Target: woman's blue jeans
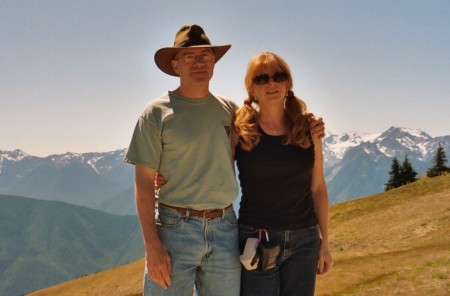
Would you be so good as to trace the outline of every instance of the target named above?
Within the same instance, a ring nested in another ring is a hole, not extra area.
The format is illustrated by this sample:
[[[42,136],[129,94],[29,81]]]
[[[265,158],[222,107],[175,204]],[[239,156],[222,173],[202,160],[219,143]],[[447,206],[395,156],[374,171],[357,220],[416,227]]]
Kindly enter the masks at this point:
[[[206,219],[195,217],[187,217],[170,208],[159,207],[159,215],[157,229],[159,237],[171,257],[171,286],[165,290],[153,282],[148,276],[146,271],[144,282],[144,295],[151,295],[192,296],[194,284],[199,296],[208,296],[212,295],[223,296],[238,296],[240,285],[240,268],[238,240],[237,218],[232,207],[225,211],[222,217],[211,219]]]
[[[314,295],[316,274],[319,256],[320,244],[321,244],[318,227],[314,227],[289,231],[268,231],[269,240],[277,243],[280,247],[280,252],[277,258],[277,266],[267,271],[259,270],[253,270],[249,271],[242,267],[241,280],[241,296],[276,296],[280,295],[285,296],[293,296],[297,295],[302,296]],[[250,237],[258,237],[258,229],[239,224],[239,241],[241,250],[243,249],[246,239]],[[261,239],[265,239],[264,231]]]

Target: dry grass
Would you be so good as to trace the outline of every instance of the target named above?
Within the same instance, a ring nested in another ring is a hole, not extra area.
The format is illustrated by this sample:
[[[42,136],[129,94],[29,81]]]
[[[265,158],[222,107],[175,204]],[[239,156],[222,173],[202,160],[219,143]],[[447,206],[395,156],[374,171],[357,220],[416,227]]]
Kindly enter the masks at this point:
[[[45,289],[29,294],[35,296],[48,296],[52,295],[65,296],[91,296],[95,295],[102,296],[111,296],[115,295],[126,296],[133,296],[142,295],[142,285],[144,265],[144,260],[142,259],[133,263],[119,267],[114,269],[108,270],[67,282]]]
[[[450,174],[436,179],[423,178],[413,184],[387,192],[333,206],[330,211],[330,240],[336,268],[329,274],[318,278],[316,295],[450,295],[450,179]]]
[[[329,274],[318,278],[316,295],[438,295],[450,295],[450,174],[433,179],[423,178],[412,184],[384,193],[335,205],[330,210],[330,240],[335,263],[333,271]],[[131,264],[78,279],[30,294],[34,296],[41,295],[141,295],[142,289],[143,259]]]
[[[450,282],[448,278],[450,262],[450,244],[441,246],[425,247],[408,250],[363,256],[346,260],[337,261],[334,269],[332,273],[319,279],[317,287],[317,295],[431,295],[449,295]]]

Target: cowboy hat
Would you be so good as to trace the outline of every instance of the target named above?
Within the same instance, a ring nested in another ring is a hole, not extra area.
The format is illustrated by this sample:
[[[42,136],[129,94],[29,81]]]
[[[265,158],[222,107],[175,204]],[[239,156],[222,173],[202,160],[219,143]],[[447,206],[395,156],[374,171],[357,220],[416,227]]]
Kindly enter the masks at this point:
[[[156,64],[160,70],[167,74],[174,76],[179,76],[174,70],[171,62],[174,56],[180,49],[192,47],[211,48],[213,49],[215,57],[215,62],[219,61],[222,56],[228,51],[231,45],[219,45],[215,46],[211,45],[210,41],[201,27],[195,24],[191,25],[186,25],[181,28],[176,34],[174,43],[174,47],[165,47],[158,50],[155,54],[154,58]]]

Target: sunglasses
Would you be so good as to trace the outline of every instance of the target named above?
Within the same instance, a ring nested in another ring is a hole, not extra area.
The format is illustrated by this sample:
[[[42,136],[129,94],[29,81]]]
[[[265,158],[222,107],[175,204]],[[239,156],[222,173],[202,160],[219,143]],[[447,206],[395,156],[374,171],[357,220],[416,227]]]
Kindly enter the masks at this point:
[[[253,83],[257,85],[262,85],[267,84],[271,81],[270,80],[271,77],[274,82],[279,83],[284,82],[288,80],[288,74],[284,72],[276,72],[271,76],[268,74],[262,74],[258,75],[253,78]]]

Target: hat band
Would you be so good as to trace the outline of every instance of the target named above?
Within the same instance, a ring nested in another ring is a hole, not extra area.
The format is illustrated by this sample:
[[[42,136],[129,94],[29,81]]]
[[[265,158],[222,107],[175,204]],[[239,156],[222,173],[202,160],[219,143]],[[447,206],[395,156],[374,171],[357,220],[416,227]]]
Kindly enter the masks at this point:
[[[204,40],[195,40],[195,41],[187,39],[184,43],[182,43],[178,46],[181,47],[189,47],[194,46],[207,45],[211,45],[208,41]]]

